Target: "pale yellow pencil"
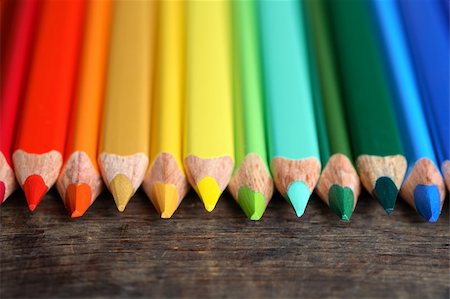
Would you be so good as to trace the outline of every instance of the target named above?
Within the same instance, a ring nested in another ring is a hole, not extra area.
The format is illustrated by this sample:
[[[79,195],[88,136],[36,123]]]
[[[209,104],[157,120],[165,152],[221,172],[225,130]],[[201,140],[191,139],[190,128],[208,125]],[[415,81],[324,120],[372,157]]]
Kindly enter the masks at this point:
[[[156,1],[116,1],[113,14],[110,51],[103,123],[103,134],[100,145],[99,164],[103,178],[108,188],[112,193],[119,211],[123,211],[131,197],[142,183],[148,164],[148,156],[150,140],[150,104],[153,78],[152,74],[154,55],[155,23]]]

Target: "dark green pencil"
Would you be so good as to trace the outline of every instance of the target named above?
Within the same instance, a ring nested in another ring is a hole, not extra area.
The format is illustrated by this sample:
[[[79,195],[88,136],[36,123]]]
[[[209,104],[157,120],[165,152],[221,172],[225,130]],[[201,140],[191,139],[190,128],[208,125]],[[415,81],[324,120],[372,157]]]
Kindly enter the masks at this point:
[[[356,205],[361,188],[358,175],[352,163],[351,145],[345,121],[344,109],[342,104],[341,93],[336,66],[325,8],[325,2],[321,0],[306,0],[305,4],[307,13],[307,24],[309,36],[311,69],[315,99],[315,111],[318,130],[322,164],[325,165],[316,189],[322,200],[343,220],[349,220]]]

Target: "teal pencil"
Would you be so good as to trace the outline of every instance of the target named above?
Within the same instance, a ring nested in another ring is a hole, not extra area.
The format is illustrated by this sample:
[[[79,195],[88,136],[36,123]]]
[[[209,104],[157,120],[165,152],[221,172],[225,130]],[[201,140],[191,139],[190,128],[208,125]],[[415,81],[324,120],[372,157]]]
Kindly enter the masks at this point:
[[[268,138],[269,158],[276,188],[292,205],[298,217],[303,214],[311,194],[318,180],[321,168],[310,81],[308,65],[304,23],[303,9],[299,1],[261,1],[259,4],[262,51],[263,73],[265,93]]]

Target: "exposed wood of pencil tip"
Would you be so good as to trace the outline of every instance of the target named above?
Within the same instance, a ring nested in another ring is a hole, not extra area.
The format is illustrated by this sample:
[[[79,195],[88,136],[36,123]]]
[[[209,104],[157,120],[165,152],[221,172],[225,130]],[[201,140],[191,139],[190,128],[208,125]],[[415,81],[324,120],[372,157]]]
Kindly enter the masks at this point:
[[[447,188],[449,191],[450,193],[450,161],[448,160],[446,160],[442,165],[442,170]]]
[[[186,176],[183,171],[179,166],[174,157],[169,153],[163,152],[158,155],[155,159],[150,168],[148,173],[144,179],[143,184],[143,188],[147,195],[153,200],[156,199],[153,190],[155,183],[170,184],[174,185],[178,192],[178,202],[179,204],[189,190],[189,184]]]
[[[360,179],[364,187],[371,193],[374,189],[378,178],[383,177],[389,177],[393,181],[399,191],[403,180],[407,166],[407,162],[404,156],[400,155],[385,156],[385,157],[370,155],[362,155],[357,158],[356,162],[358,171],[360,175]]]
[[[292,160],[280,157],[272,158],[271,167],[273,172],[273,176],[275,185],[282,195],[286,196],[290,184],[296,181],[301,181],[305,183],[308,187],[311,193],[315,187],[320,175],[321,167],[320,161],[316,158],[313,157],[300,160]]]
[[[246,186],[252,190],[259,193],[263,194],[266,201],[270,200],[273,194],[274,188],[273,181],[267,168],[265,164],[258,155],[253,153],[247,155],[244,159],[232,178],[228,187],[230,192],[236,201],[238,198],[238,194],[239,190],[242,186]]]
[[[44,182],[47,187],[51,187],[56,181],[60,172],[62,164],[62,156],[59,152],[54,150],[41,154],[36,154],[28,153],[24,151],[19,149],[14,152],[13,157],[14,168],[17,180],[21,186],[25,183],[25,181],[29,176],[34,174],[38,175],[42,178]]]
[[[90,187],[91,191],[91,203],[95,200],[102,190],[103,184],[102,179],[99,173],[95,168],[91,160],[85,152],[77,151],[72,154],[64,165],[56,185],[59,193],[63,199],[65,199],[67,187],[71,184],[86,184]]]
[[[331,156],[328,162],[323,170],[316,188],[318,194],[327,204],[329,200],[328,196],[330,188],[334,185],[350,188],[353,192],[354,196],[354,205],[355,207],[359,195],[361,191],[361,183],[357,172],[352,163],[347,156],[338,153]]]
[[[189,182],[194,186],[198,185],[199,181],[204,177],[209,176],[215,179],[219,186],[222,191],[226,188],[230,180],[233,169],[234,163],[232,158],[228,156],[224,156],[215,158],[209,158],[205,159],[192,155],[188,155],[185,159],[185,165],[187,177]]]
[[[404,181],[400,191],[400,196],[405,200],[412,206],[414,206],[414,190],[417,184],[429,186],[430,185],[435,185],[439,188],[441,207],[445,198],[445,188],[444,181],[439,171],[433,163],[432,161],[426,158],[422,158],[415,163],[407,178]]]
[[[3,153],[1,151],[0,153],[0,181],[3,182],[4,186],[4,191],[3,200],[4,200],[16,189],[17,185],[17,184],[14,172],[10,165],[8,164],[6,159]],[[2,200],[1,196],[0,200]]]
[[[108,186],[117,175],[123,175],[128,178],[133,187],[135,192],[139,188],[140,184],[141,184],[145,174],[149,163],[147,155],[141,153],[137,153],[132,155],[124,156],[108,153],[102,152],[99,156],[98,161],[103,179]]]

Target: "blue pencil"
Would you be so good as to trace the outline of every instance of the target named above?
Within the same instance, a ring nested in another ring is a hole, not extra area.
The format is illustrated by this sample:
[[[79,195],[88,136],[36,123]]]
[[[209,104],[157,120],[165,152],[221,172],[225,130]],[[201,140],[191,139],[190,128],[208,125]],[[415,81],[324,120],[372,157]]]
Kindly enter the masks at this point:
[[[448,20],[442,12],[442,6],[440,1],[416,1],[400,0],[400,6],[410,44],[410,48],[413,56],[422,96],[422,103],[434,145],[434,149],[445,176],[448,189],[449,181],[450,130],[449,117],[450,112],[449,89],[449,66],[448,62],[449,48],[449,41]]]
[[[410,55],[404,30],[401,21],[400,13],[396,1],[383,1],[373,0],[372,5],[384,53],[388,75],[391,79],[394,94],[392,98],[401,134],[402,141],[408,163],[408,168],[405,180],[400,191],[400,196],[418,212],[424,218],[428,221],[434,221],[438,219],[445,196],[445,187],[443,179],[437,167],[436,159],[431,138],[421,104],[421,98],[414,72],[414,66]]]

